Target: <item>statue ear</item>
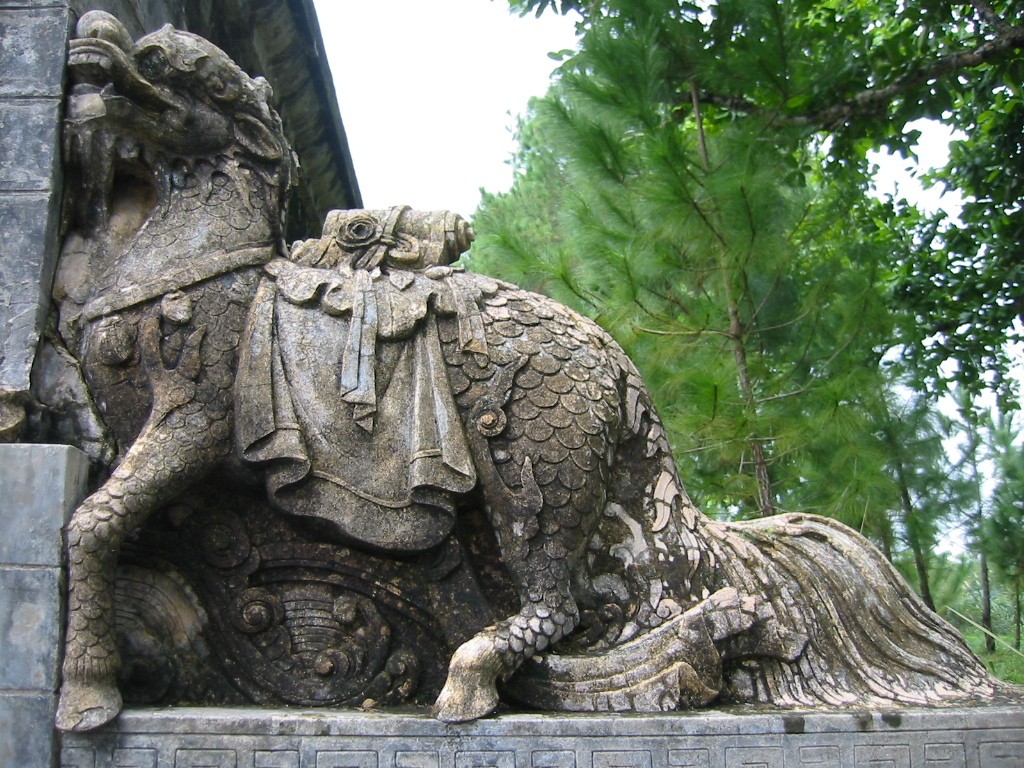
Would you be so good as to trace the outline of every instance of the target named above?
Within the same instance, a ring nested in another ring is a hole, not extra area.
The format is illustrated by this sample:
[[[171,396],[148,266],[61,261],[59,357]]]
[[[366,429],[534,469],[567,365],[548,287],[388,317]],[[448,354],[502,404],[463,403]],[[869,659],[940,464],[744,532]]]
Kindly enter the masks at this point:
[[[235,114],[235,136],[238,141],[247,151],[260,158],[269,161],[278,161],[281,157],[282,151],[273,133],[260,121],[246,114]]]

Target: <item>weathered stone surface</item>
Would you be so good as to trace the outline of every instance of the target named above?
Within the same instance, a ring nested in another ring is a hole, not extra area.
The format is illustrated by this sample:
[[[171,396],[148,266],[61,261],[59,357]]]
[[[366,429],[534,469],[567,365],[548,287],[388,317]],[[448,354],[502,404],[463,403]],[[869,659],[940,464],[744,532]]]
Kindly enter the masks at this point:
[[[62,97],[64,72],[63,59],[69,30],[70,14],[65,7],[45,7],[12,9],[0,7],[0,72],[4,73],[0,81],[0,97],[49,97],[57,100]]]
[[[56,704],[63,618],[62,527],[84,494],[88,464],[83,454],[74,447],[50,445],[0,445],[0,620],[0,766],[52,768],[56,741],[52,725]]]
[[[116,18],[99,12],[83,15],[70,46],[66,132],[71,221],[55,286],[62,342],[80,361],[90,393],[122,451],[102,485],[78,507],[68,527],[69,607],[58,727],[77,731],[102,727],[123,704],[117,671],[160,683],[143,698],[233,699],[239,691],[256,701],[362,705],[417,703],[438,689],[434,715],[451,723],[486,716],[506,699],[545,710],[655,712],[729,703],[817,706],[943,705],[1013,697],[867,540],[834,520],[799,513],[727,525],[704,518],[685,495],[661,420],[634,365],[601,327],[546,297],[468,272],[453,263],[473,239],[467,223],[453,213],[391,209],[332,211],[320,236],[281,250],[282,212],[294,168],[266,82],[245,75],[222,51],[200,37],[165,27],[136,41]],[[186,670],[204,659],[205,638],[235,690],[219,688],[224,678]],[[114,584],[121,551],[149,570]],[[156,613],[126,591],[130,587],[168,609]],[[446,683],[438,686],[438,661],[449,659]],[[261,480],[266,500],[246,501]]]
[[[0,192],[50,190],[53,186],[59,154],[58,144],[61,105],[59,99],[0,99],[0,145],[6,149],[0,157]]]
[[[34,10],[48,8],[63,8],[68,6],[67,0],[0,0],[0,8],[6,8],[10,7],[18,9]]]
[[[60,176],[58,138],[60,106],[63,98],[64,67],[63,60],[71,19],[65,2],[0,3],[0,146],[4,147],[0,155],[0,280],[0,442],[16,440],[24,426],[24,400],[29,387],[33,356],[49,303],[48,294],[57,251],[56,240]]]
[[[45,316],[50,306],[46,290],[51,283],[57,252],[57,222],[59,199],[57,195],[46,193],[9,193],[0,197],[0,270],[0,326],[4,331],[0,338],[0,389],[16,392],[26,392],[29,388],[34,355]]]
[[[9,565],[61,567],[63,546],[62,530],[75,506],[84,496],[89,467],[86,457],[77,448],[63,445],[0,445],[0,515],[5,533],[0,538],[0,564]]]
[[[186,16],[186,7],[195,4],[195,0],[69,0],[69,4],[78,19],[90,10],[100,10],[110,13],[120,19],[135,38],[166,24],[184,29],[187,25]]]
[[[276,88],[275,106],[282,115],[290,141],[299,158],[304,182],[294,191],[289,214],[289,238],[306,237],[316,231],[327,212],[335,208],[359,208],[362,202],[331,75],[323,48],[313,0],[219,0],[215,3],[190,2],[188,17],[189,29],[200,30],[251,73],[264,75]],[[334,73],[339,77],[363,76],[359,73]]]
[[[28,568],[0,566],[0,689],[30,690],[52,692],[57,687],[58,659],[62,618],[60,609],[61,597],[59,570],[52,568]]]
[[[47,725],[52,722],[56,699],[51,693],[41,694],[0,691],[0,766],[7,768],[51,768],[59,759],[59,748],[53,732]]]
[[[65,735],[61,764],[65,768],[119,768],[123,766],[230,766],[240,768],[894,768],[1016,768],[1024,763],[1024,711],[1018,707],[926,710],[827,712],[803,711],[763,713],[709,712],[652,716],[567,716],[509,715],[459,726],[443,725],[423,715],[309,713],[278,710],[128,710],[104,732]]]

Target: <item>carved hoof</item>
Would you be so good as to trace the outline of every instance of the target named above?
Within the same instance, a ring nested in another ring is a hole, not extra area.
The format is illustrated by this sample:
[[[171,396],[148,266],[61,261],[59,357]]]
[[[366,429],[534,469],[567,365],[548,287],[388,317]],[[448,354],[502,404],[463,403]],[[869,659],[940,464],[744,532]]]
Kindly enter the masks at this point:
[[[464,681],[455,682],[450,675],[433,708],[433,714],[436,719],[446,722],[455,723],[470,721],[490,714],[496,707],[499,700],[496,688],[493,683],[489,685],[468,684]]]
[[[434,717],[445,722],[464,722],[488,715],[496,708],[499,700],[496,688],[496,679],[500,666],[500,658],[490,637],[478,635],[460,646],[452,657],[448,678],[434,705],[433,712]]]
[[[75,683],[65,682],[62,687],[56,717],[56,725],[59,730],[80,732],[94,730],[113,720],[122,709],[122,698],[116,686],[111,683]]]

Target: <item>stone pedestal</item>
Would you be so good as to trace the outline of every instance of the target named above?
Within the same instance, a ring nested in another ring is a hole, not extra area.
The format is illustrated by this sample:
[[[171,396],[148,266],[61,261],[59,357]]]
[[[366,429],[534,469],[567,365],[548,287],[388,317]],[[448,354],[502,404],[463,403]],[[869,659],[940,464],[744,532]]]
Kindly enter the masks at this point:
[[[88,467],[86,456],[73,447],[49,445],[0,445],[0,765],[4,768],[51,768],[56,758],[56,736],[53,725],[59,671],[62,624],[62,529],[70,514],[85,492]]]
[[[1024,765],[1024,708],[994,707],[955,709],[829,712],[789,711],[711,711],[658,715],[507,715],[458,726],[443,724],[422,713],[406,714],[238,709],[199,709],[127,710],[109,727],[95,734],[64,736],[63,768],[446,768],[1019,768]]]

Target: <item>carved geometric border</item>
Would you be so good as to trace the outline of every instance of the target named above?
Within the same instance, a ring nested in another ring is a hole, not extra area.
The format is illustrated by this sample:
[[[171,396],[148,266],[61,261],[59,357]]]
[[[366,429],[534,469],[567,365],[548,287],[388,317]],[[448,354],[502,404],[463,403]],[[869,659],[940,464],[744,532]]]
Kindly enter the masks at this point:
[[[793,727],[793,715],[730,715],[715,711],[704,718],[693,715],[623,716],[504,716],[461,726],[447,726],[424,716],[303,713],[245,710],[170,710],[128,712],[111,727],[94,734],[65,734],[61,765],[65,768],[1024,768],[1024,707],[968,710],[904,711],[898,717],[869,714],[800,713],[800,728]]]

